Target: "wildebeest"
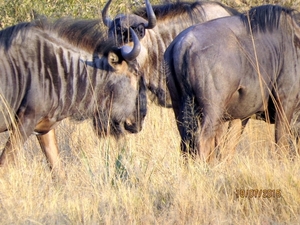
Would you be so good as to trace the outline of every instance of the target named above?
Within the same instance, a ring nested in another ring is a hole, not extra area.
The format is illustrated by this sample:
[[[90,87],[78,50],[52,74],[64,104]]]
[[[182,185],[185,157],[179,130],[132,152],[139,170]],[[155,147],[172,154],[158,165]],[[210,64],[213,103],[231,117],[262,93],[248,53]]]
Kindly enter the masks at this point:
[[[109,19],[108,14],[109,6],[112,0],[108,0],[102,12],[103,23],[109,28],[109,36],[115,39],[118,45],[122,45],[131,41],[131,37],[129,33],[130,26],[137,34],[141,42],[142,48],[141,54],[136,58],[141,66],[141,70],[144,72],[147,86],[153,100],[160,105],[166,107],[171,107],[171,100],[166,87],[164,69],[163,55],[167,47],[176,36],[182,31],[192,25],[204,22],[213,19],[221,17],[239,14],[239,12],[218,2],[204,2],[206,1],[168,3],[161,5],[155,5],[151,7],[149,0],[145,1],[147,7],[138,9],[131,14],[124,15],[124,14],[117,15],[114,19]]]
[[[133,31],[134,47],[124,46],[118,49],[109,40],[104,42],[105,37],[98,31],[91,29],[83,35],[80,35],[82,31],[75,29],[77,21],[61,20],[54,22],[44,19],[31,22],[18,24],[0,31],[0,51],[2,56],[0,62],[1,73],[0,96],[0,133],[10,129],[11,133],[1,156],[0,164],[3,165],[14,159],[15,144],[16,138],[22,144],[32,133],[37,134],[44,152],[52,168],[59,167],[58,149],[55,142],[54,129],[58,122],[68,117],[78,120],[91,118],[96,133],[101,137],[111,135],[117,137],[128,132],[134,133],[140,131],[147,108],[146,89],[143,78],[135,59],[140,52],[140,43]],[[101,55],[97,54],[102,48]],[[95,39],[96,35],[100,39]]]
[[[292,116],[297,112],[299,107],[300,81],[299,69],[300,29],[297,19],[298,15],[294,10],[274,5],[266,5],[253,8],[244,14],[218,19],[190,27],[179,34],[167,49],[164,56],[167,69],[167,84],[171,95],[174,113],[177,120],[177,124],[181,137],[181,148],[184,153],[188,152],[199,155],[201,159],[208,160],[215,147],[215,139],[223,121],[239,118],[243,119],[253,114],[266,111],[270,104],[274,104],[275,140],[280,147],[287,146]]]

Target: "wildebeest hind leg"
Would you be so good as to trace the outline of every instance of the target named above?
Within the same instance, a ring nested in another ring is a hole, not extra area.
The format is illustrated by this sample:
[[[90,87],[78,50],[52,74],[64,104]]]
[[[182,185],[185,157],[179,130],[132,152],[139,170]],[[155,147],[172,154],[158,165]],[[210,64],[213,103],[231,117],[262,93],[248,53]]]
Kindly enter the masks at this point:
[[[18,138],[13,133],[15,132],[13,132],[8,139],[0,157],[0,166],[5,166],[8,164],[12,163],[16,163],[15,159],[16,155],[17,148],[19,148],[21,144],[22,143],[17,143]]]
[[[22,117],[19,117],[19,122],[15,125],[10,129],[10,135],[8,139],[0,157],[0,166],[4,166],[9,163],[16,163],[15,159],[18,150],[24,143],[27,139],[29,135],[33,132],[33,126],[30,125],[30,123],[28,124],[21,123],[20,121],[22,121]]]
[[[215,138],[209,130],[212,130],[206,126],[203,126],[201,130],[199,141],[199,153],[200,159],[207,162],[211,161],[213,157],[216,154],[214,153],[215,147]]]
[[[220,129],[223,124],[220,119],[222,117],[218,116],[223,114],[221,112],[218,114],[216,109],[210,108],[212,109],[205,109],[207,110],[203,112],[203,115],[201,123],[201,130],[200,135],[198,141],[198,147],[199,145],[198,152],[201,160],[209,162],[210,161],[212,161],[215,156],[216,152],[215,151],[216,144],[216,140],[219,139],[218,135],[222,134],[221,129]]]
[[[53,176],[56,177],[57,175],[57,178],[62,180],[65,179],[65,173],[62,168],[61,163],[60,157],[59,156],[59,152],[58,148],[54,128],[47,133],[42,135],[38,135],[37,137],[43,152],[45,155],[52,171],[53,172]]]
[[[235,119],[228,122],[221,123],[224,125],[220,126],[220,127],[219,131],[216,136],[217,156],[218,160],[231,159],[233,156],[237,146],[239,142],[244,129],[243,122],[239,119]]]

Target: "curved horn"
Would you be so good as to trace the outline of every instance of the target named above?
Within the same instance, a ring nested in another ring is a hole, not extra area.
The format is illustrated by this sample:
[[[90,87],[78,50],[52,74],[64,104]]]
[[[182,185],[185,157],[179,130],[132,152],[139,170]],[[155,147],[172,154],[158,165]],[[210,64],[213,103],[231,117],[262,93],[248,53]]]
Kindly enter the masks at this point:
[[[108,0],[108,1],[105,5],[102,11],[102,19],[105,26],[110,27],[113,21],[107,16],[109,8],[110,5],[112,0]]]
[[[126,61],[131,61],[135,59],[139,54],[141,50],[141,45],[138,38],[136,34],[132,28],[130,28],[129,27],[130,31],[133,41],[134,45],[133,48],[130,47],[126,45],[121,48],[121,53],[123,57]]]
[[[150,0],[145,0],[146,8],[147,15],[148,19],[148,24],[145,25],[146,30],[147,29],[151,29],[155,27],[156,25],[156,17],[152,7],[149,1]]]

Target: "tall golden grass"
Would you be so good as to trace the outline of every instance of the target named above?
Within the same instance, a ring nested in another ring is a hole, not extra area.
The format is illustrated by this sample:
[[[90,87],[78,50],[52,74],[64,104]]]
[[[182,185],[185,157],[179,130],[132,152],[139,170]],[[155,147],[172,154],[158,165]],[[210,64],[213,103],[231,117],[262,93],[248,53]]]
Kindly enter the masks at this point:
[[[239,141],[234,138],[238,130],[231,130],[221,152],[227,152],[230,145],[237,145],[236,151],[231,153],[227,158],[212,166],[208,166],[200,162],[191,160],[185,165],[180,154],[178,134],[172,110],[150,105],[149,112],[143,131],[136,135],[129,135],[118,141],[109,138],[100,140],[94,135],[89,120],[78,124],[67,120],[63,122],[58,129],[58,141],[68,178],[64,183],[54,183],[44,157],[34,136],[27,142],[18,157],[18,165],[0,171],[0,224],[300,224],[300,161],[298,156],[294,161],[275,158],[270,149],[274,143],[271,137],[273,127],[261,121],[250,121]],[[256,189],[265,191],[258,197],[249,195]],[[240,190],[247,190],[244,196]]]
[[[239,139],[239,129],[233,128],[229,130],[221,146],[222,160],[210,166],[198,161],[189,160],[186,164],[181,156],[179,147],[180,139],[172,110],[150,105],[144,128],[141,132],[135,135],[129,135],[117,141],[111,138],[99,140],[94,134],[89,120],[81,123],[64,120],[57,129],[58,142],[68,179],[63,183],[54,182],[43,154],[35,137],[31,136],[19,152],[16,165],[0,169],[0,224],[132,224],[296,224],[300,224],[300,160],[298,155],[293,161],[283,158],[279,159],[272,151],[274,144],[274,126],[252,119]],[[24,6],[16,4],[15,8],[20,18],[26,20],[26,15],[21,13]],[[0,136],[1,147],[5,144],[8,134],[3,132]],[[236,1],[235,4],[243,6],[252,4],[245,1]],[[75,6],[80,5],[80,1],[69,1]],[[9,21],[13,21],[14,17],[1,17]],[[48,10],[56,7],[52,4]],[[284,3],[296,4],[293,1]]]

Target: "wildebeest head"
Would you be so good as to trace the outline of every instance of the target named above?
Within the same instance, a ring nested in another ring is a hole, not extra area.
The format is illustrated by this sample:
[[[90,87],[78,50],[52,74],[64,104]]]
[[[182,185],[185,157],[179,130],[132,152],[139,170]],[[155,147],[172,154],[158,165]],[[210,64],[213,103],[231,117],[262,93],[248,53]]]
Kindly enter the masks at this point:
[[[111,135],[118,137],[127,132],[136,133],[142,129],[142,125],[147,112],[147,108],[146,87],[143,76],[135,59],[138,55],[141,48],[138,38],[132,29],[130,28],[131,35],[133,36],[134,47],[125,46],[111,50],[107,53],[107,57],[110,74],[108,82],[105,87],[105,96],[102,96],[107,99],[101,102],[101,106],[97,108],[93,121],[94,128],[100,137]]]
[[[142,39],[145,35],[145,29],[152,29],[156,24],[156,18],[149,0],[145,0],[147,14],[148,16],[148,21],[141,17],[133,14],[126,15],[122,14],[117,15],[114,20],[111,19],[107,16],[108,12],[109,6],[112,0],[109,0],[106,4],[102,12],[102,18],[104,23],[109,29],[109,37],[114,38],[116,38],[116,42],[120,45],[122,45],[132,41],[132,36],[130,35],[129,28],[131,28],[135,31],[138,36],[139,39]]]

